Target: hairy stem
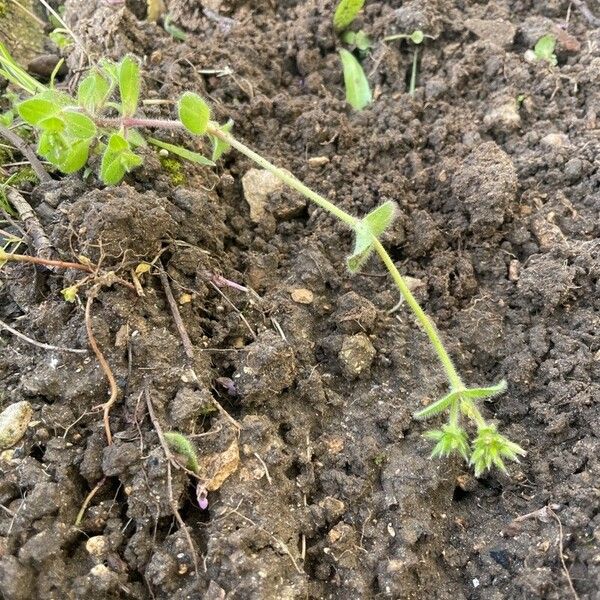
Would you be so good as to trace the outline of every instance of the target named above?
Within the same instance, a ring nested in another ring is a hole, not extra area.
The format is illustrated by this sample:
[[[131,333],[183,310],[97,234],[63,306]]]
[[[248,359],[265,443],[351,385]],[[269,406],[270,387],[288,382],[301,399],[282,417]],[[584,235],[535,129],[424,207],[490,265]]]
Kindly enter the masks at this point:
[[[464,388],[463,382],[457,372],[451,359],[446,350],[434,324],[421,307],[415,298],[386,250],[378,239],[373,238],[374,247],[380,258],[389,272],[395,284],[427,335],[442,365],[453,390],[459,390]],[[308,188],[294,177],[275,166],[237,140],[231,135],[213,126],[209,126],[208,133],[229,144],[241,153],[250,158],[294,189],[350,226],[355,227],[358,222],[356,218],[342,210],[320,195]]]

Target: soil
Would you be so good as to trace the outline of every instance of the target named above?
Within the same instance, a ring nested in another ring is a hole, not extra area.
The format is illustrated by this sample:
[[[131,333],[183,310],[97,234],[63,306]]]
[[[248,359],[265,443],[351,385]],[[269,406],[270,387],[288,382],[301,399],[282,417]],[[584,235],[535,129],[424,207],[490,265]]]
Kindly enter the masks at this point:
[[[430,460],[424,424],[411,419],[417,409],[446,391],[443,374],[427,341],[405,306],[388,314],[398,299],[381,265],[374,259],[354,278],[343,268],[352,240],[344,227],[284,189],[271,194],[259,222],[252,221],[241,178],[254,164],[232,152],[214,169],[162,161],[154,153],[117,188],[105,189],[93,178],[55,176],[52,182],[24,189],[60,259],[84,256],[131,282],[131,270],[160,256],[195,350],[190,366],[156,270],[140,275],[144,298],[119,283],[82,286],[77,303],[65,303],[59,291],[81,280],[83,274],[4,265],[0,318],[28,336],[57,346],[88,348],[84,311],[86,295],[95,294],[90,316],[94,334],[115,375],[120,395],[109,417],[114,443],[107,445],[100,406],[108,397],[108,383],[94,356],[37,349],[4,331],[0,370],[3,408],[19,400],[31,403],[34,415],[23,439],[0,461],[0,597],[7,599],[159,599],[434,598],[438,599],[597,598],[600,587],[600,338],[600,177],[599,173],[600,33],[569,0],[473,2],[454,0],[368,1],[356,28],[363,27],[377,43],[364,61],[376,101],[360,114],[346,107],[330,1],[168,0],[171,21],[189,34],[183,43],[145,19],[146,3],[66,0],[65,17],[93,59],[135,53],[144,64],[145,98],[175,101],[185,89],[206,95],[220,121],[232,117],[238,137],[354,214],[364,214],[386,199],[399,203],[399,218],[384,241],[402,272],[418,281],[415,293],[436,322],[461,373],[471,385],[508,379],[508,392],[485,405],[485,415],[529,452],[521,463],[476,479],[460,460]],[[161,428],[190,434],[208,477],[216,477],[206,511],[199,508],[192,481],[183,471],[172,469],[171,492],[196,550],[196,560],[170,503],[167,463],[146,406],[149,395]],[[435,37],[421,47],[417,93],[407,94],[413,48],[403,42],[382,43],[383,36],[418,28]],[[556,68],[524,60],[524,53],[551,30],[558,39]],[[86,58],[76,46],[68,51],[69,83]],[[170,116],[172,106],[154,103],[143,106],[147,116]],[[255,294],[223,285],[222,277],[253,289]],[[160,134],[165,141],[191,143],[184,135]],[[89,501],[80,524],[74,522],[87,497]],[[588,1],[590,11],[600,17],[600,3]],[[241,426],[239,433],[214,400]]]

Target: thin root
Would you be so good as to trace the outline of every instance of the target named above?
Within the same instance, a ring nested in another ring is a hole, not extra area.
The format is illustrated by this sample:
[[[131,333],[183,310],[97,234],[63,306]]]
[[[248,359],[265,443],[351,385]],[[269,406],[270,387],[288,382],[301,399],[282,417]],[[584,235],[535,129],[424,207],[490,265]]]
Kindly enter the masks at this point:
[[[108,363],[98,345],[95,337],[93,331],[91,319],[91,308],[93,303],[94,297],[90,295],[87,300],[85,312],[85,322],[89,343],[108,381],[110,389],[110,396],[108,401],[101,405],[103,409],[103,419],[108,445],[112,444],[112,436],[110,426],[109,417],[110,411],[117,399],[118,393],[118,389],[114,375]]]

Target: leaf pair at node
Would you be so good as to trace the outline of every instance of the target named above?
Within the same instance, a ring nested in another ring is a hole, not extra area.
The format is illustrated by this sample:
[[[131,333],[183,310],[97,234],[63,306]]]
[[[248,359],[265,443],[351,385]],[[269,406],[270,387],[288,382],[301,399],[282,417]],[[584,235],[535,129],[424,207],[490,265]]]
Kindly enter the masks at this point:
[[[461,402],[464,400],[472,401],[486,398],[490,398],[505,391],[507,386],[506,380],[502,380],[497,385],[488,387],[476,388],[471,388],[460,390],[455,390],[433,403],[429,405],[414,415],[418,419],[427,419],[439,414],[450,408],[454,403],[459,402],[462,410],[468,416],[468,402]]]
[[[373,252],[375,240],[378,240],[393,221],[397,211],[397,207],[395,203],[391,201],[387,201],[372,211],[357,223],[355,227],[355,242],[352,255],[347,258],[347,264],[348,268],[351,273],[356,273]]]

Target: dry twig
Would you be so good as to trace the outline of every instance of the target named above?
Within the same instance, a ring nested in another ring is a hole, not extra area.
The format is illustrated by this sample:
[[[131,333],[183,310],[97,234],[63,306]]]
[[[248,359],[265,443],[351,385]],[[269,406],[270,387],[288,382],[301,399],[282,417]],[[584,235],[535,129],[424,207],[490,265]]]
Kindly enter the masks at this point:
[[[35,213],[29,204],[21,194],[15,189],[9,187],[6,194],[8,199],[17,212],[20,218],[24,222],[26,232],[31,240],[31,244],[36,255],[45,259],[50,259],[52,254],[51,244]]]
[[[167,485],[171,509],[180,527],[183,532],[190,549],[191,556],[194,564],[196,578],[199,578],[199,570],[196,552],[191,536],[187,527],[181,516],[174,498],[172,483],[172,465],[179,469],[180,465],[175,460],[166,442],[162,429],[155,413],[148,387],[145,387],[144,392],[149,415],[151,421],[157,434],[167,462]]]
[[[86,510],[90,503],[93,498],[105,482],[107,477],[103,477],[90,492],[86,497],[77,515],[74,525],[77,527],[81,524]]]
[[[37,341],[16,330],[0,319],[0,328],[5,329],[20,339],[34,346],[44,349],[54,351],[82,354],[86,354],[89,352],[85,349],[78,349],[55,346]]]
[[[37,176],[40,181],[43,182],[51,181],[52,179],[45,169],[33,150],[19,135],[2,125],[0,125],[0,135],[8,141],[28,160]]]

